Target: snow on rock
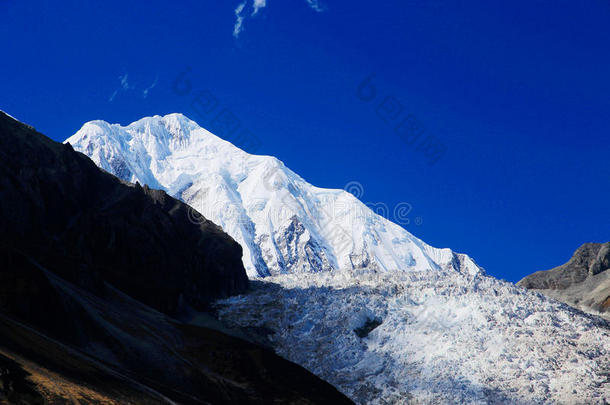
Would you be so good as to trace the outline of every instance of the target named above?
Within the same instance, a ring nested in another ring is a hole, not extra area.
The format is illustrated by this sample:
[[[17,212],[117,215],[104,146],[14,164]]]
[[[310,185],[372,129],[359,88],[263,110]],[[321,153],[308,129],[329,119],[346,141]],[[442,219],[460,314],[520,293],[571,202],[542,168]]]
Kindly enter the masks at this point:
[[[255,277],[300,272],[316,272],[346,268],[375,268],[382,271],[448,269],[474,274],[482,270],[469,258],[446,249],[436,249],[426,244],[399,226],[376,214],[353,195],[343,190],[317,188],[309,184],[274,157],[251,155],[212,134],[181,114],[144,118],[125,127],[103,121],[89,121],[73,136],[66,140],[77,150],[86,154],[100,167],[124,180],[148,185],[153,188],[159,188],[186,202],[233,237],[244,249],[244,265],[250,277]]]
[[[274,331],[268,338],[280,355],[303,366],[333,384],[359,404],[459,403],[464,404],[606,404],[610,402],[610,324],[598,318],[586,315],[540,295],[484,275],[469,275],[448,271],[417,271],[394,274],[363,272],[356,278],[344,271],[329,273],[280,275],[255,282],[253,292],[221,301],[217,305],[221,319],[229,325]],[[356,330],[373,318],[381,322],[364,337],[360,337]]]

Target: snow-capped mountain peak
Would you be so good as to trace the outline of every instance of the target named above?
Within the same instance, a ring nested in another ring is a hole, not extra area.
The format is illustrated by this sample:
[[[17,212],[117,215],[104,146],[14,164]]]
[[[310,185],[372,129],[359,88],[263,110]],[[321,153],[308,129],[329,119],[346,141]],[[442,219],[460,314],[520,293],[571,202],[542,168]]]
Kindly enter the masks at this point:
[[[306,182],[274,157],[252,155],[217,137],[180,114],[145,118],[125,127],[100,121],[89,122],[67,141],[93,159],[101,167],[123,179],[163,189],[181,199],[219,225],[243,246],[245,267],[251,277],[264,277],[251,292],[215,304],[222,321],[229,326],[264,332],[260,337],[282,355],[332,383],[358,404],[463,403],[476,404],[582,403],[607,404],[610,400],[608,349],[609,325],[542,296],[488,276],[466,255],[432,247],[376,213],[344,189],[320,189]]]
[[[297,272],[313,272],[344,269],[355,271],[364,268],[381,271],[453,269],[460,272],[475,274],[481,271],[471,259],[448,250],[432,248],[399,226],[378,215],[351,194],[343,190],[323,189],[312,186],[274,157],[251,155],[213,134],[180,113],[143,118],[125,127],[103,121],[89,121],[73,136],[66,140],[76,149],[90,156],[100,167],[127,181],[140,183],[162,189],[186,202],[206,217],[219,225],[244,247],[244,264],[250,277]]]

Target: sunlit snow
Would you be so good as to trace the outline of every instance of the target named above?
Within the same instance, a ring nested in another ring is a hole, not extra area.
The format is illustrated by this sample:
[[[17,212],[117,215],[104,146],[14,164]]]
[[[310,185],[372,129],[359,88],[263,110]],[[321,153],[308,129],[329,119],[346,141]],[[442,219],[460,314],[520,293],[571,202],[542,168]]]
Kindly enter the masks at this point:
[[[347,191],[322,189],[309,184],[274,157],[251,155],[215,136],[181,114],[145,118],[125,127],[100,121],[87,122],[69,141],[74,148],[90,156],[99,166],[125,180],[160,188],[190,204],[207,218],[222,226],[244,249],[243,262],[255,288],[247,294],[217,303],[222,320],[231,325],[267,331],[268,342],[282,355],[326,379],[360,404],[446,403],[559,403],[610,404],[610,327],[606,321],[579,312],[567,306],[486,275],[468,256],[429,246],[399,226],[379,216]]]

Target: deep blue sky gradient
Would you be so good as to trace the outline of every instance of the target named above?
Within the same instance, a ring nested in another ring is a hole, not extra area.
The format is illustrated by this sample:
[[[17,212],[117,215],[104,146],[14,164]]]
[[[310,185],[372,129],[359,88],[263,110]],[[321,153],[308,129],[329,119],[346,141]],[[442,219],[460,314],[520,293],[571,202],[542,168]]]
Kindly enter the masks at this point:
[[[208,128],[212,117],[196,115],[191,104],[195,91],[208,91],[262,142],[257,152],[276,156],[313,185],[339,189],[352,180],[363,184],[363,202],[383,202],[391,208],[404,201],[413,205],[407,230],[431,244],[469,254],[492,275],[514,281],[531,272],[559,265],[582,243],[610,241],[610,1],[592,0],[588,2],[524,0],[509,2],[420,0],[383,2],[326,0],[324,12],[313,11],[304,0],[272,1],[253,18],[247,18],[238,40],[232,36],[236,1],[143,2],[138,6],[116,1],[21,2],[8,0],[0,4],[2,59],[0,66],[0,108],[58,140],[64,140],[88,120],[99,119],[125,124],[149,115],[182,112]],[[402,141],[375,110],[385,96],[393,96],[448,152],[432,166],[424,153]],[[377,97],[368,103],[357,97],[357,85],[372,73]],[[172,83],[188,67],[193,91],[185,97],[174,93]],[[127,74],[128,89],[122,89],[119,77]],[[143,89],[157,82],[144,98]]]

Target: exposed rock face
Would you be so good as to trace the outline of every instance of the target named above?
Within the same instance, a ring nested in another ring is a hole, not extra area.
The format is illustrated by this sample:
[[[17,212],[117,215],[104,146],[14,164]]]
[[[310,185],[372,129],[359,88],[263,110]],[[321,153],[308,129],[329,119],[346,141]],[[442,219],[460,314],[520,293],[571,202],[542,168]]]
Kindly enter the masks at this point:
[[[8,402],[14,404],[43,404],[44,401],[41,395],[37,392],[33,383],[28,379],[29,375],[18,363],[0,354],[0,403]]]
[[[214,224],[200,217],[191,223],[187,206],[159,191],[126,184],[99,169],[86,157],[68,146],[56,143],[0,112],[0,403],[35,404],[79,403],[84,404],[290,404],[351,403],[337,390],[304,369],[277,356],[271,350],[210,328],[184,324],[174,317],[196,308],[203,309],[213,299],[243,292],[248,286],[239,245]]]
[[[280,266],[272,266],[272,268],[290,269],[295,272],[324,271],[331,270],[332,267],[325,251],[317,240],[313,238],[309,231],[295,215],[285,225],[280,227],[275,237],[274,244],[266,250],[275,250],[276,256],[280,262]],[[266,254],[265,257],[273,257],[273,254]],[[266,246],[262,242],[261,246]]]
[[[590,275],[596,275],[606,270],[610,269],[610,242],[602,245],[601,246],[595,258],[592,262],[589,268]]]
[[[241,247],[213,223],[204,219],[189,221],[189,207],[161,191],[121,183],[117,178],[101,170],[89,159],[66,145],[54,142],[4,114],[0,114],[0,243],[34,257],[40,264],[67,280],[98,294],[104,294],[104,282],[108,282],[140,301],[168,314],[175,313],[181,296],[190,305],[201,308],[211,299],[244,292],[249,284],[241,260]]]
[[[566,264],[550,270],[536,272],[520,280],[517,284],[526,288],[537,290],[549,296],[586,311],[601,312],[609,315],[610,305],[610,242],[602,244],[587,243],[578,248],[572,257]]]

